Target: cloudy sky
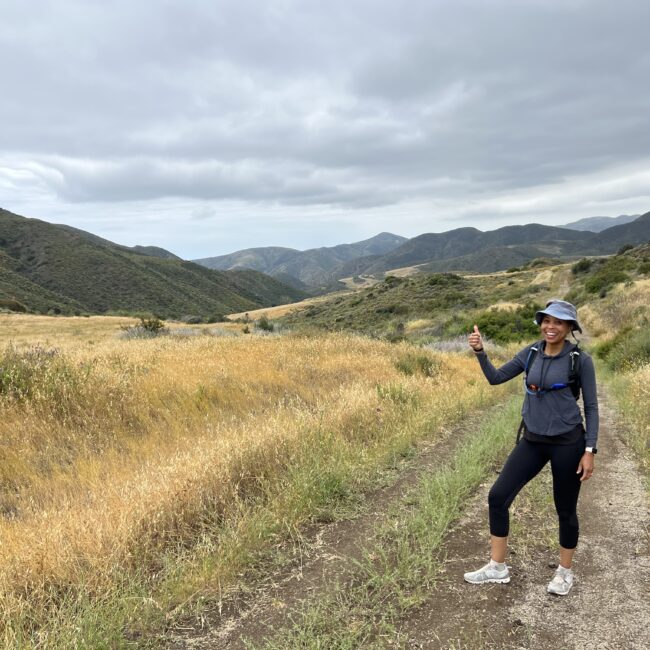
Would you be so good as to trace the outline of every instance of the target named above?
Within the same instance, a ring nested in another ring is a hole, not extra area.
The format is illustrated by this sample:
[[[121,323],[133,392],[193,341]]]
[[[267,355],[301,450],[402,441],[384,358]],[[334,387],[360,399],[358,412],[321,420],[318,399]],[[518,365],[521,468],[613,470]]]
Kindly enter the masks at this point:
[[[586,216],[646,213],[650,208],[650,50],[647,35],[650,5],[646,0],[283,0],[0,0],[0,206],[22,215],[73,225],[120,243],[159,245],[187,258],[217,255],[248,247],[276,245],[304,248],[361,240],[384,230],[407,236],[471,225],[486,231],[503,225],[536,222],[557,225]]]

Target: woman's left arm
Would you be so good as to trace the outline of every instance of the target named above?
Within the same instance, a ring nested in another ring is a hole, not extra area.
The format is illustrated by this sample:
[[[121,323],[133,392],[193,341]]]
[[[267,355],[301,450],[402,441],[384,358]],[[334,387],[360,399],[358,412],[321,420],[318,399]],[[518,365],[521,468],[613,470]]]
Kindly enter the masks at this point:
[[[585,439],[587,447],[597,448],[599,421],[597,390],[594,364],[590,356],[584,355],[581,361],[581,369],[580,373],[582,393],[586,424],[586,432]],[[581,474],[580,480],[584,481],[589,479],[593,473],[594,467],[594,454],[589,452],[585,451],[579,463],[576,474]]]
[[[593,361],[590,356],[584,355],[581,361],[581,369],[580,374],[584,409],[586,424],[586,446],[591,447],[597,447],[599,424],[599,419],[597,390],[595,372]]]

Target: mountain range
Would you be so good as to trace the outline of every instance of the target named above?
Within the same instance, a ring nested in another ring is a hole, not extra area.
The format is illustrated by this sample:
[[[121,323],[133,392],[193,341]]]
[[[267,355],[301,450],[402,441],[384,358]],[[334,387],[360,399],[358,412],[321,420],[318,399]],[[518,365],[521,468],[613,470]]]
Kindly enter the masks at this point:
[[[341,277],[346,277],[347,271],[342,271],[347,263],[369,256],[383,256],[408,241],[405,237],[384,232],[369,239],[355,243],[299,251],[291,248],[267,247],[247,249],[227,255],[193,260],[197,263],[213,269],[226,270],[241,268],[251,268],[268,274],[304,289],[318,287],[324,290],[334,281]]]
[[[215,271],[179,258],[158,247],[125,247],[75,228],[23,217],[0,209],[0,303],[41,313],[152,313],[165,318],[199,317],[205,319],[216,319],[224,314],[301,300],[306,294],[256,270]]]
[[[126,247],[75,228],[23,217],[0,209],[0,306],[43,313],[151,313],[167,318],[197,317],[213,320],[222,315],[299,301],[308,295],[342,288],[341,279],[362,276],[382,277],[385,273],[406,267],[411,272],[491,272],[520,266],[536,258],[576,259],[580,257],[616,253],[623,245],[650,242],[650,212],[632,220],[597,232],[536,224],[509,226],[486,232],[473,228],[460,228],[441,233],[428,233],[409,239],[385,232],[361,242],[301,251],[282,247],[253,248],[214,258],[186,261],[161,248],[145,246]]]
[[[417,266],[420,272],[462,271],[469,272],[492,272],[518,266],[540,257],[565,259],[614,253],[624,244],[650,241],[650,218],[649,213],[640,217],[623,216],[604,222],[598,217],[573,223],[575,228],[531,224],[520,226],[508,226],[486,232],[467,227],[440,233],[428,233],[409,239],[388,233],[383,233],[365,241],[341,246],[300,251],[287,248],[261,248],[249,249],[218,257],[195,260],[199,264],[222,269],[250,267],[312,292],[324,291],[342,287],[338,280],[361,275],[380,276],[389,271],[401,268]],[[617,224],[599,232],[583,229],[600,227],[605,222]]]

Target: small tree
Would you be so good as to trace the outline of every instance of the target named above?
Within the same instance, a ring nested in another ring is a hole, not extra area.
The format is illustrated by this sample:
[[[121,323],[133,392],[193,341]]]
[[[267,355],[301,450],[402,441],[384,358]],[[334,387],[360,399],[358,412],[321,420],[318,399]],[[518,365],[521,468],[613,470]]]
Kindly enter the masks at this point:
[[[265,331],[272,332],[274,331],[274,324],[270,322],[266,314],[263,314],[257,323],[257,328]]]
[[[148,318],[140,317],[140,323],[139,327],[152,334],[156,335],[160,334],[165,327],[164,322],[160,319],[154,316],[155,317]]]

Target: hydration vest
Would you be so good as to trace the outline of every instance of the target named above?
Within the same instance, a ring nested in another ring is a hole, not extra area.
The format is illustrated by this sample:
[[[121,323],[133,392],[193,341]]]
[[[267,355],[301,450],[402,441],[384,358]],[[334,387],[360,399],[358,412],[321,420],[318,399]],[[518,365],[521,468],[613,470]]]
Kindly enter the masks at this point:
[[[539,387],[528,384],[528,373],[541,347],[542,341],[531,346],[525,365],[524,372],[524,385],[527,393],[540,396],[548,392],[566,388],[570,388],[575,399],[579,400],[581,388],[580,377],[580,358],[581,352],[579,348],[579,344],[576,344],[573,350],[569,353],[570,357],[570,368],[567,384],[555,384],[546,390]],[[516,443],[518,443],[525,428],[525,424],[522,418],[517,434]]]

